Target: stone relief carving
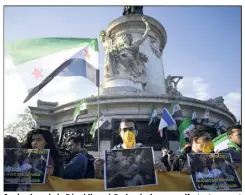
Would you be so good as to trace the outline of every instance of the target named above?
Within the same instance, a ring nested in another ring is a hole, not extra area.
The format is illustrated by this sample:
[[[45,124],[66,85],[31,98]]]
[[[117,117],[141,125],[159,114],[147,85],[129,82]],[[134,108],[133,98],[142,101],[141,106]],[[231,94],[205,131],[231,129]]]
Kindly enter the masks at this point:
[[[168,75],[165,81],[166,83],[166,91],[168,95],[175,96],[182,96],[182,95],[177,89],[177,85],[180,80],[184,78],[181,76],[174,76]],[[176,82],[175,79],[178,79]]]
[[[162,56],[162,51],[160,43],[160,40],[158,39],[153,35],[148,35],[150,42],[150,46],[154,54],[159,58]]]
[[[222,96],[218,96],[220,97],[217,97],[213,99],[212,98],[208,100],[207,99],[207,103],[214,105],[215,105],[226,110],[229,110],[225,104],[224,102],[224,98]]]
[[[100,40],[103,45],[105,53],[104,62],[104,71],[105,77],[108,77],[119,73],[114,64],[116,64],[116,60],[115,55],[117,52],[114,44],[113,35],[109,33],[105,33],[107,32],[103,30],[100,33]]]
[[[143,87],[147,83],[145,69],[145,64],[148,60],[147,56],[139,51],[140,46],[146,39],[150,30],[148,22],[143,18],[142,19],[146,26],[146,29],[144,34],[140,40],[133,42],[133,35],[129,33],[125,33],[121,38],[121,40],[114,41],[111,34],[106,34],[105,30],[100,32],[100,38],[105,50],[105,78],[109,78],[113,77],[114,78],[127,77],[137,82],[141,82]]]

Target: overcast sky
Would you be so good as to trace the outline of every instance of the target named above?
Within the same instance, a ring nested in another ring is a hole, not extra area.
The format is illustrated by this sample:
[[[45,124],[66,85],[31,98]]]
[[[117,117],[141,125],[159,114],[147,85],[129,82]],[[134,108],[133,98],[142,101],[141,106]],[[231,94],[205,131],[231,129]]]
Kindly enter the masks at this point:
[[[183,95],[203,100],[219,96],[223,96],[226,104],[239,120],[241,115],[241,9],[238,7],[167,7],[159,6],[157,7],[144,7],[144,14],[155,18],[163,25],[166,30],[168,38],[162,57],[165,72],[165,76],[172,75],[184,76],[178,87]],[[30,38],[45,37],[98,37],[100,31],[108,27],[108,23],[112,20],[122,15],[123,7],[26,7],[4,7],[4,42],[11,42]],[[5,58],[4,72],[5,76],[4,81],[4,106],[5,126],[15,120],[17,114],[29,105],[35,106],[37,99],[48,101],[57,101],[61,104],[67,103],[96,93],[96,88],[88,81],[82,78],[77,77],[71,78],[56,78],[43,90],[35,97],[25,104],[22,103],[28,93],[19,75],[14,71],[14,67],[9,58]],[[103,57],[104,55],[102,46],[100,43],[100,66],[103,70]]]

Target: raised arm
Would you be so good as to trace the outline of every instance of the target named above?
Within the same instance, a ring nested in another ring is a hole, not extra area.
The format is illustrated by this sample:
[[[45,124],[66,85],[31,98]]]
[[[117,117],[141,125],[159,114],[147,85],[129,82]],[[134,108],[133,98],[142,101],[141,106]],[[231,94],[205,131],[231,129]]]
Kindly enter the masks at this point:
[[[141,45],[146,39],[150,30],[149,24],[148,23],[143,16],[142,20],[145,24],[146,26],[146,30],[141,39],[137,41],[134,43],[133,42],[133,46],[137,46],[137,47]]]

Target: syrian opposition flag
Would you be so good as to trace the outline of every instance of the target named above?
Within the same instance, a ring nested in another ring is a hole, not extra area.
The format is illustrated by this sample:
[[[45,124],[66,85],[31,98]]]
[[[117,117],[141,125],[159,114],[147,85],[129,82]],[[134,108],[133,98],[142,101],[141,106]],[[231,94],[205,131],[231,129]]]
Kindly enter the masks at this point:
[[[94,139],[95,136],[95,133],[97,129],[111,129],[111,118],[103,115],[102,113],[99,119],[97,117],[96,120],[94,122],[90,131],[90,133]]]
[[[195,111],[193,111],[192,116],[192,122],[195,126],[196,125],[198,121],[196,120],[198,120],[197,115]]]
[[[148,126],[152,124],[153,123],[155,123],[158,117],[158,115],[156,109],[153,109],[151,115],[150,113],[149,122]]]
[[[28,101],[32,97],[37,93],[55,77],[58,76],[82,76],[93,82],[97,86],[99,86],[99,74],[98,51],[98,43],[97,39],[87,38],[36,38],[38,39],[33,39],[6,44],[5,51],[11,59],[16,67],[16,71],[20,74],[28,90],[28,95],[24,102]]]
[[[79,115],[82,113],[83,114],[87,114],[87,104],[86,100],[83,99],[76,108],[73,114],[74,121],[76,124]]]
[[[231,147],[234,148],[239,151],[242,149],[237,145],[229,140],[227,133],[225,133],[221,135],[212,140],[212,141],[214,145],[214,152],[218,152],[226,149]]]
[[[160,132],[160,136],[163,137],[163,129],[169,126],[176,125],[176,122],[166,108],[164,108],[162,114],[161,119],[159,125],[158,131]]]
[[[220,119],[214,126],[214,127],[217,131],[217,134],[220,135],[221,135],[222,123],[222,122]]]
[[[195,127],[192,123],[192,120],[190,119],[184,119],[182,123],[181,123],[179,127],[180,138],[179,145],[180,143],[180,148],[184,147],[183,146],[186,142],[185,138],[190,138],[190,133],[194,128]]]
[[[169,109],[169,113],[171,114],[173,118],[182,117],[182,112],[179,104],[175,101],[174,101]]]
[[[209,121],[210,111],[208,110],[206,110],[203,117],[201,121],[201,124],[206,123],[210,122]]]

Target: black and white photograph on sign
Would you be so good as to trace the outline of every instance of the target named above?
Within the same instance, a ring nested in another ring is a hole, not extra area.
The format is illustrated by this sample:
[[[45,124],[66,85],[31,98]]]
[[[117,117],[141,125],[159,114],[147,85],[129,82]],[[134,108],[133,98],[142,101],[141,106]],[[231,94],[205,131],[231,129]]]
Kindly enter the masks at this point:
[[[191,178],[196,191],[233,191],[241,190],[241,183],[236,171],[233,166],[230,154],[226,153],[211,153],[207,154],[188,154],[188,163],[190,167],[191,171]]]
[[[104,178],[105,185],[105,189],[126,188],[140,186],[157,185],[157,178],[156,173],[154,167],[154,156],[153,149],[149,147],[149,148],[143,147],[145,148],[127,149],[123,150],[119,150],[105,151],[105,180]]]
[[[49,150],[47,149],[30,149],[10,148],[12,149],[7,148],[9,149],[4,149],[4,184],[43,184],[45,183],[46,175],[46,169],[48,164],[49,158]]]

